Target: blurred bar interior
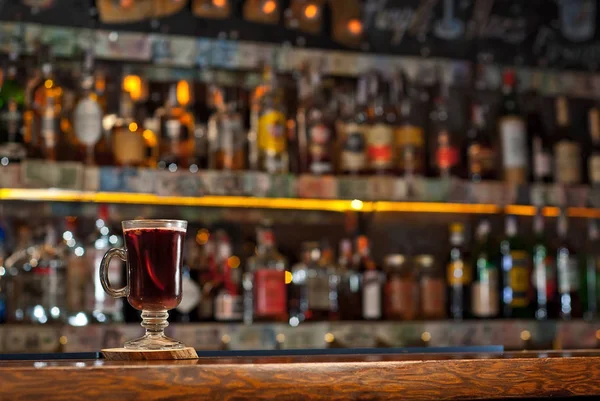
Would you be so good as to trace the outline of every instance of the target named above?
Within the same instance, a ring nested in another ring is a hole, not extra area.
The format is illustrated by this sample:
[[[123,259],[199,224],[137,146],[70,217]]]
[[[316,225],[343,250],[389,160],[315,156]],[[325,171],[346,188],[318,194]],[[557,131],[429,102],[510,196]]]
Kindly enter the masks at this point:
[[[136,218],[181,218],[189,221],[184,264],[183,301],[170,316],[170,334],[193,347],[206,350],[496,345],[512,350],[600,348],[600,241],[597,220],[600,216],[600,62],[597,0],[485,0],[0,0],[0,353],[96,351],[117,346],[140,333],[139,312],[105,294],[98,279],[99,262],[108,248],[122,245],[121,220]],[[114,287],[127,278],[116,260],[109,279]]]

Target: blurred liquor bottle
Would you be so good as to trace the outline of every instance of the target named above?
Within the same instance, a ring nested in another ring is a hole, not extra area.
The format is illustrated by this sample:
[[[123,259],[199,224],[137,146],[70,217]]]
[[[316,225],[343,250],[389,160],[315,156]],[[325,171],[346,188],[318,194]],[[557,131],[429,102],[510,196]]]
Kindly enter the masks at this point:
[[[98,96],[95,91],[94,56],[92,49],[88,49],[85,53],[83,63],[77,102],[73,112],[73,131],[85,150],[86,155],[85,160],[86,164],[91,165],[95,164],[95,147],[100,139],[102,134],[102,128],[103,112],[98,100]]]
[[[435,176],[446,178],[453,176],[457,177],[461,175],[460,145],[458,136],[452,130],[449,123],[449,113],[448,109],[449,93],[449,84],[445,82],[442,77],[439,76],[437,92],[434,101],[434,106],[430,115],[432,131],[432,153],[430,157],[431,162]]]
[[[29,103],[31,120],[27,116],[26,121],[30,121],[30,125],[27,129],[30,133],[30,151],[29,157],[36,158],[43,158],[56,161],[58,158],[58,151],[59,143],[63,138],[60,123],[60,117],[62,109],[62,102],[63,90],[61,86],[57,81],[54,72],[54,67],[49,48],[42,48],[39,53],[40,61],[40,71],[32,78],[30,94],[31,98]]]
[[[600,184],[600,107],[596,103],[588,112],[588,124],[591,140],[591,148],[588,154],[587,162],[588,179],[591,186],[598,187]]]
[[[339,307],[339,315],[341,320],[359,320],[362,316],[362,293],[361,286],[362,286],[360,274],[357,269],[353,256],[352,241],[349,239],[344,239],[340,241],[338,266],[339,274],[338,299]]]
[[[500,137],[504,172],[504,180],[510,183],[517,184],[523,184],[527,182],[528,175],[527,146],[527,135],[526,126],[521,113],[518,102],[516,88],[516,78],[515,71],[511,70],[506,70],[503,75],[503,81],[502,92],[503,96],[501,113],[498,122],[498,128]]]
[[[532,273],[532,284],[534,288],[536,305],[535,318],[539,320],[545,320],[555,318],[558,316],[557,309],[557,286],[556,267],[554,255],[547,245],[544,228],[545,223],[542,208],[539,207],[533,221],[534,241],[532,251],[533,268]]]
[[[242,321],[243,315],[243,299],[240,293],[240,289],[239,258],[233,255],[233,249],[230,237],[223,229],[217,232],[217,246],[218,262],[220,270],[220,278],[215,298],[215,321],[233,322]]]
[[[189,236],[186,241],[182,272],[182,297],[181,301],[174,311],[170,312],[170,316],[173,321],[183,323],[198,322],[198,306],[201,300],[202,295],[200,286],[198,282],[198,274],[199,252],[198,245],[196,241],[196,236]]]
[[[588,220],[588,232],[584,255],[580,258],[581,268],[581,281],[580,285],[582,305],[584,309],[584,319],[591,320],[598,317],[600,305],[600,252],[598,226],[596,220]]]
[[[531,262],[529,252],[525,243],[518,234],[517,218],[514,216],[506,216],[505,236],[500,245],[503,289],[502,290],[503,317],[528,319],[533,317],[533,307],[532,303],[533,293],[531,282]]]
[[[107,250],[113,247],[117,247],[121,245],[121,238],[113,233],[110,228],[109,212],[108,205],[103,204],[98,207],[98,214],[94,224],[95,229],[86,246],[85,253],[90,278],[86,286],[86,310],[91,311],[95,321],[102,323],[107,323],[122,322],[124,318],[123,313],[123,299],[110,297],[101,286],[99,273],[100,263]],[[124,263],[116,258],[111,260],[108,273],[109,277],[109,281],[114,288],[122,288],[122,277],[125,270]]]
[[[258,166],[259,170],[274,174],[288,173],[289,167],[288,140],[287,135],[285,110],[283,106],[283,90],[278,86],[277,77],[271,65],[265,65],[263,72],[263,81],[261,87],[257,89],[258,100],[257,119],[256,126],[257,138]]]
[[[467,318],[471,310],[471,289],[473,274],[469,255],[465,245],[465,232],[463,224],[457,223],[453,223],[450,227],[450,249],[448,257],[447,270],[448,299],[449,317],[453,319],[460,320]]]
[[[6,65],[2,66],[2,74],[3,78],[0,83],[0,164],[5,165],[12,163],[17,163],[25,159],[26,155],[26,150],[24,144],[24,138],[22,134],[23,117],[25,98],[23,77],[19,72],[19,56],[16,51],[12,51],[9,55]]]
[[[329,106],[326,101],[321,74],[317,67],[308,66],[299,80],[298,87],[299,106],[297,112],[296,120],[300,161],[300,172],[318,175],[334,174],[334,146],[335,140],[331,114]]]
[[[558,283],[558,290],[560,303],[559,308],[559,316],[563,319],[581,318],[583,314],[580,293],[580,278],[578,255],[577,251],[569,239],[568,234],[568,221],[565,210],[562,210],[558,218],[557,225],[557,230],[556,263]]]
[[[144,129],[143,124],[145,120],[146,114],[145,106],[142,101],[141,77],[136,76],[126,76],[124,79],[120,97],[120,111],[112,130],[111,136],[113,148],[113,152],[116,164],[120,166],[139,167],[156,167],[151,163],[155,159],[149,155],[155,154],[157,147],[156,139],[147,133],[144,135]]]
[[[195,121],[192,113],[188,112],[188,107],[191,103],[191,90],[188,82],[183,80],[170,85],[164,110],[161,120],[161,137],[160,155],[158,163],[158,168],[167,170],[174,172],[181,168],[188,169],[194,153],[194,143]]]
[[[218,170],[240,171],[246,169],[246,158],[247,136],[242,115],[239,111],[239,102],[238,89],[233,87],[226,88],[213,88],[212,94],[213,104],[216,110],[209,119],[208,124],[208,138],[210,149],[210,168]]]
[[[568,103],[567,99],[563,96],[558,96],[555,101],[556,126],[553,135],[555,139],[554,150],[555,161],[554,165],[555,177],[555,181],[560,184],[576,184],[581,183],[582,177],[582,165],[581,148],[575,136],[574,128],[570,122]]]
[[[553,152],[551,139],[548,131],[545,126],[540,114],[541,108],[541,99],[540,94],[534,91],[529,93],[529,103],[526,126],[531,139],[531,161],[532,167],[531,169],[532,181],[538,183],[549,183],[553,181],[553,173],[554,169],[553,162]]]
[[[470,126],[467,132],[466,157],[467,163],[467,174],[469,179],[475,182],[486,180],[493,180],[497,178],[496,151],[493,138],[487,118],[487,110],[481,103],[473,103],[471,107],[471,115]]]
[[[349,96],[346,100],[344,113],[345,115],[344,122],[341,126],[341,132],[339,136],[340,165],[339,168],[341,174],[354,175],[359,175],[365,173],[367,168],[366,141],[366,131],[368,126],[367,99],[368,94],[367,77],[361,76],[358,81],[356,93]]]
[[[385,316],[387,320],[413,320],[417,318],[419,311],[419,296],[416,269],[404,255],[399,254],[386,255],[385,262],[386,281],[384,289],[384,306]]]
[[[402,175],[408,178],[415,176],[421,176],[425,175],[426,165],[426,156],[425,135],[424,130],[417,117],[415,103],[409,94],[408,87],[409,83],[403,73],[396,73],[392,79],[391,84],[391,104],[397,108],[396,126],[394,130],[395,148],[395,152],[397,171]]]
[[[247,260],[246,270],[243,277],[244,303],[244,321],[248,323],[255,321],[288,321],[287,290],[286,276],[287,264],[286,258],[279,253],[275,245],[275,239],[272,229],[266,224],[257,229],[257,245],[256,253]]]
[[[471,308],[471,315],[476,318],[497,318],[500,314],[500,276],[496,258],[497,252],[492,242],[490,232],[490,224],[488,220],[482,220],[479,224],[477,228],[474,248],[472,252],[472,260],[471,265],[474,271],[472,287]]]
[[[367,77],[367,91],[369,103],[368,110],[368,126],[366,132],[367,156],[367,172],[377,175],[390,174],[395,171],[394,166],[394,141],[393,124],[396,122],[397,116],[394,109],[389,108],[390,85],[383,78],[378,72],[371,72]]]
[[[293,266],[291,270],[292,276],[292,281],[290,287],[290,323],[294,317],[296,322],[327,320],[331,313],[329,273],[326,266],[322,264],[322,255],[321,248],[318,242],[307,242],[302,245],[302,257],[300,262]]]
[[[362,291],[362,318],[365,320],[379,320],[383,319],[383,289],[385,278],[383,271],[377,265],[371,256],[370,241],[365,235],[359,235],[356,239],[356,252],[354,256],[357,269],[362,275],[361,285]]]

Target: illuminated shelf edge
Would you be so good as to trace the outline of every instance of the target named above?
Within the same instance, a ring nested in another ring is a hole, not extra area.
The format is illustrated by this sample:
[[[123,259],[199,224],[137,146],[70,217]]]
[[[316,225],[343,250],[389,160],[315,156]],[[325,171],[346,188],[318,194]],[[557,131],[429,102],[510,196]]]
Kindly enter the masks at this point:
[[[503,213],[524,216],[534,216],[536,207],[525,205],[509,205],[504,207],[492,204],[473,204],[430,202],[372,201],[329,199],[290,198],[265,198],[241,196],[210,196],[196,197],[174,196],[162,196],[146,193],[100,192],[55,189],[30,189],[0,188],[0,201],[29,201],[74,202],[159,205],[244,208],[323,211],[342,212],[350,211],[373,212],[443,213],[488,214],[498,214]],[[572,217],[595,218],[600,218],[600,209],[577,207],[570,207],[567,214]],[[544,207],[544,215],[555,218],[559,213],[559,207]]]

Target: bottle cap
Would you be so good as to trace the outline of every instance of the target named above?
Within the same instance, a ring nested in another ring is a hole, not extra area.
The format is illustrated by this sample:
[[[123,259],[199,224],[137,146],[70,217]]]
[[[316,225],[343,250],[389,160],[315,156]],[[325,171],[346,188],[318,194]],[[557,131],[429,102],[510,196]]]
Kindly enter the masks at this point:
[[[406,261],[406,257],[404,255],[400,254],[390,254],[385,257],[384,262],[385,260],[385,265],[388,269],[393,270],[399,269],[400,268],[404,265]]]
[[[433,266],[435,260],[433,256],[428,254],[421,254],[423,255],[418,255],[414,258],[416,265],[422,268],[428,268]]]

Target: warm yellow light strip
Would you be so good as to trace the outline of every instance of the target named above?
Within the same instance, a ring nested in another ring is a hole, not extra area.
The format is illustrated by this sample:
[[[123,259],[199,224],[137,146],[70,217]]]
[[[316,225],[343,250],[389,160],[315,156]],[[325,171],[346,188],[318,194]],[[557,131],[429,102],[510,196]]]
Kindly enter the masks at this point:
[[[52,189],[0,189],[0,200],[52,201],[57,202],[82,202],[130,204],[168,205],[218,207],[262,208],[270,209],[316,210],[340,212],[351,210],[363,210],[368,209],[368,205],[362,204],[358,207],[351,200],[331,200],[284,198],[260,198],[236,196],[211,196],[199,197],[165,196],[143,193],[124,193],[76,191]]]
[[[307,210],[341,212],[352,211],[371,212],[376,211],[385,212],[481,214],[498,214],[503,213],[522,216],[533,216],[536,212],[535,207],[523,205],[511,205],[504,207],[491,204],[474,204],[419,202],[410,202],[343,200],[308,199],[298,198],[261,198],[238,196],[207,196],[203,197],[161,196],[144,193],[124,193],[81,191],[54,189],[6,189],[0,189],[0,200],[29,201],[105,203],[213,207],[246,208],[291,210]],[[591,218],[600,218],[600,209],[584,208],[568,208],[568,215],[572,217]],[[555,217],[559,215],[559,207],[544,207],[544,216]]]
[[[502,208],[496,205],[488,204],[469,204],[447,203],[421,202],[375,202],[374,207],[374,211],[387,212],[418,212],[441,213],[457,213],[480,214],[496,214],[501,212]]]
[[[568,208],[568,214],[570,217],[589,218],[600,218],[600,209],[584,208],[578,207]]]

